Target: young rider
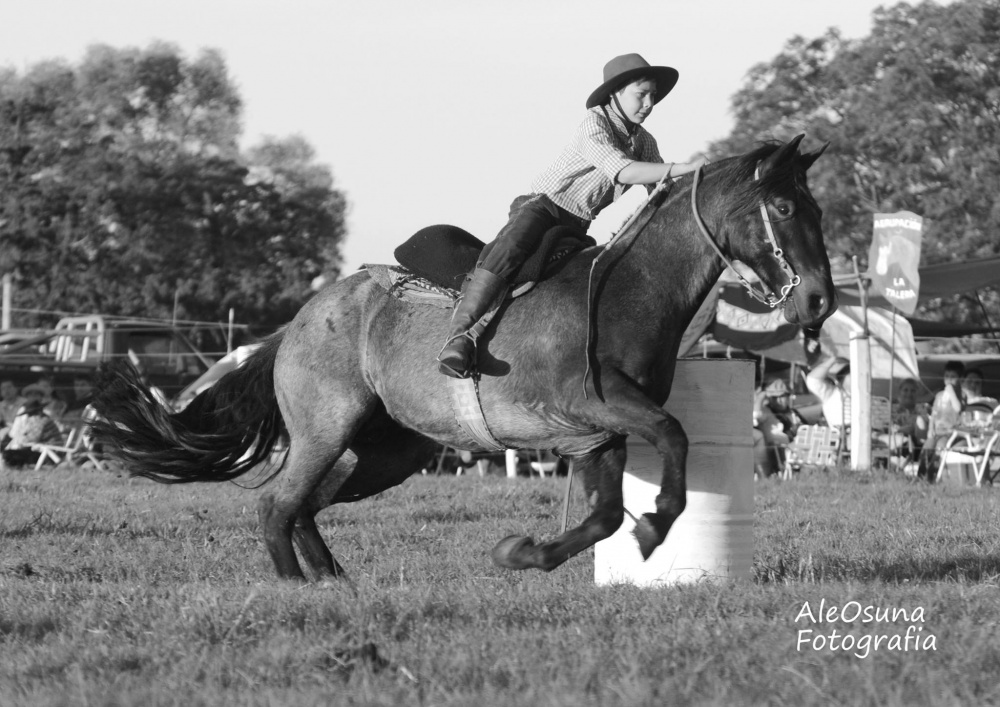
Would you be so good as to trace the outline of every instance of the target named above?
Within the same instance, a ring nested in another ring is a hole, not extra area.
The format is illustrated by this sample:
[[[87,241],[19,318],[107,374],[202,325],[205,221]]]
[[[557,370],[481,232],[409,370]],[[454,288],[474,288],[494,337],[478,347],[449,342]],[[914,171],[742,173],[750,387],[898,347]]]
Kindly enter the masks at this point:
[[[440,371],[452,377],[465,378],[470,374],[477,339],[486,326],[479,321],[505,292],[519,270],[538,247],[544,234],[555,225],[567,225],[586,232],[592,220],[634,184],[644,184],[649,190],[664,177],[677,177],[693,171],[705,162],[702,157],[691,162],[664,164],[653,137],[641,125],[655,107],[675,86],[679,73],[671,67],[649,65],[639,54],[626,54],[613,59],[604,66],[604,81],[586,100],[587,114],[570,143],[548,168],[533,181],[531,194],[517,197],[511,205],[508,223],[484,249],[453,314],[448,338],[438,357]]]

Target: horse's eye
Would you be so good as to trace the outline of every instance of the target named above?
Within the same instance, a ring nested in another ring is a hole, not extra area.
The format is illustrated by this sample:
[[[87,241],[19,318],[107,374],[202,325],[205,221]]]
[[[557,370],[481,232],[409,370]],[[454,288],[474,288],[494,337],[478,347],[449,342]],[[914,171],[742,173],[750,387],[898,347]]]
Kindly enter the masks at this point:
[[[783,217],[788,217],[794,212],[793,206],[790,202],[783,201],[775,203],[775,208],[779,214]]]

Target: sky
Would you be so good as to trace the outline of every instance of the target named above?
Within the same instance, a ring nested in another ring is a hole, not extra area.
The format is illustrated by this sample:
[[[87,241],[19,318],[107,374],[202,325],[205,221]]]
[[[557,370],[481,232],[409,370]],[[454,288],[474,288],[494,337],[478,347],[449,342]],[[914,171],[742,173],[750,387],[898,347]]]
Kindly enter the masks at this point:
[[[437,223],[456,224],[488,242],[505,223],[510,201],[529,190],[532,179],[556,157],[584,117],[586,97],[603,82],[603,65],[614,56],[637,51],[651,64],[672,66],[680,72],[679,83],[645,121],[666,161],[686,161],[731,131],[730,101],[753,65],[773,59],[793,36],[818,37],[834,26],[850,39],[869,34],[873,10],[887,2],[876,0],[443,0],[36,0],[10,3],[0,27],[0,64],[21,70],[41,60],[61,58],[76,64],[90,44],[146,48],[153,40],[174,43],[192,60],[202,49],[220,50],[244,101],[244,146],[254,145],[264,136],[301,135],[312,145],[349,201],[348,234],[343,247],[345,274],[365,263],[394,263],[393,249],[422,227]],[[589,233],[603,243],[642,201],[645,190],[633,189],[594,222]]]

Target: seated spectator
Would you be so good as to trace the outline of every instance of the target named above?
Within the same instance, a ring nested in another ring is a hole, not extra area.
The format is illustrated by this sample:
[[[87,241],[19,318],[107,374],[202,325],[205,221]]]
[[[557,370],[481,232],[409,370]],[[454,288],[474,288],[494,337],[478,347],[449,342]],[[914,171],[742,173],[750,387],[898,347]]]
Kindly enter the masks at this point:
[[[34,464],[40,455],[31,445],[42,443],[62,443],[62,435],[55,423],[44,411],[44,388],[37,385],[25,386],[23,393],[27,399],[21,410],[15,417],[8,436],[3,442],[0,455],[7,466],[16,467]]]
[[[791,395],[783,378],[773,376],[766,379],[764,385],[757,390],[754,397],[753,415],[755,459],[755,470],[758,476],[767,477],[777,472],[784,465],[784,452],[788,444],[795,434],[796,426],[789,403]]]
[[[67,408],[67,403],[56,393],[51,379],[43,376],[39,379],[35,385],[39,386],[43,391],[43,402],[44,410],[53,421],[59,422]]]
[[[74,377],[72,398],[67,404],[66,410],[61,417],[59,423],[64,429],[68,426],[78,425],[81,421],[85,411],[92,401],[94,390],[93,384],[89,376],[80,374]]]
[[[982,395],[983,375],[980,369],[973,368],[965,370],[965,375],[962,381],[962,391],[965,406],[974,405],[980,405],[995,409],[1000,403],[995,398]],[[982,411],[973,413],[970,422],[983,422],[991,417],[991,413]]]
[[[5,439],[16,415],[26,401],[20,394],[14,382],[10,380],[3,380],[0,384],[0,440]]]

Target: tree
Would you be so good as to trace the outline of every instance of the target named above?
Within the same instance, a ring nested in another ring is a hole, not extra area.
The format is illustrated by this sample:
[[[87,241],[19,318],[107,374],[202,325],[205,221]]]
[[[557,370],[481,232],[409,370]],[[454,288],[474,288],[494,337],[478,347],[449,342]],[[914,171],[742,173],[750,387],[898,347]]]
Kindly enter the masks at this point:
[[[288,321],[311,294],[310,282],[321,273],[338,273],[346,204],[326,166],[316,164],[313,149],[301,138],[271,139],[242,155],[238,147],[242,104],[218,52],[206,51],[190,62],[170,45],[155,44],[144,50],[91,47],[78,68],[59,61],[39,63],[21,76],[9,69],[0,75],[0,270],[18,275],[16,307],[38,312],[22,318],[24,325],[52,324],[52,311],[93,312],[134,316],[220,320],[234,307],[241,319],[266,329]]]
[[[831,142],[826,155],[810,172],[810,186],[824,210],[824,229],[835,266],[856,254],[865,266],[874,213],[910,210],[925,217],[922,259],[924,265],[1000,254],[1000,62],[1000,2],[996,0],[960,0],[944,7],[929,1],[914,6],[903,4],[876,10],[871,35],[857,41],[845,41],[835,29],[816,39],[793,38],[773,61],[755,66],[732,102],[737,124],[729,137],[712,146],[713,155],[741,153],[763,138],[785,139],[805,131],[811,142]],[[950,314],[973,319],[981,317],[978,304],[967,300]]]

